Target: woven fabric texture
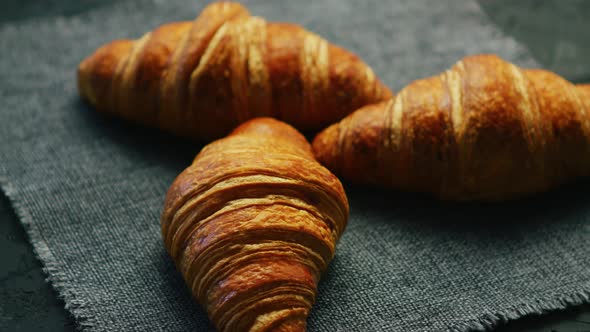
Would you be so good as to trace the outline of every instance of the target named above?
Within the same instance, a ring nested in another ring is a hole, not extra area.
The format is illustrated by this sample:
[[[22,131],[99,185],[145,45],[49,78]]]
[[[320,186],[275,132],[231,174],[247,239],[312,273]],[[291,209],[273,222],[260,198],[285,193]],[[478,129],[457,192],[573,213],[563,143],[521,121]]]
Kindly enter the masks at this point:
[[[52,10],[32,10],[0,25],[0,183],[23,223],[50,280],[81,327],[89,331],[212,331],[204,311],[193,300],[166,253],[161,240],[159,218],[165,193],[177,174],[188,165],[201,146],[99,115],[78,99],[75,74],[78,63],[103,43],[120,38],[135,38],[165,22],[194,19],[206,2],[187,0],[65,1],[53,2]],[[337,255],[320,284],[319,296],[309,321],[309,331],[461,331],[490,329],[502,321],[589,301],[590,284],[590,191],[588,185],[580,184],[520,201],[500,204],[447,204],[418,196],[346,185],[351,205],[349,226],[337,248]],[[414,79],[437,74],[467,54],[492,52],[523,66],[539,66],[523,47],[501,33],[489,20],[475,1],[366,1],[344,0],[306,1],[281,0],[277,1],[243,1],[253,13],[274,21],[296,22],[361,56],[385,82],[396,91]]]

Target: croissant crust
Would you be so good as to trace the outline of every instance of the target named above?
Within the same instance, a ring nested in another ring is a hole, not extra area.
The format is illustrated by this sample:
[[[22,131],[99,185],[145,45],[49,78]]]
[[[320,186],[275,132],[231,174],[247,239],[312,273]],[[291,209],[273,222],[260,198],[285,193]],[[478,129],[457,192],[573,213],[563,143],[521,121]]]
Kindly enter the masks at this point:
[[[194,295],[207,311],[212,322],[219,331],[305,331],[306,318],[315,300],[319,278],[334,255],[336,243],[344,230],[348,216],[348,202],[341,184],[336,177],[314,160],[310,147],[305,138],[289,125],[270,118],[262,118],[245,122],[227,137],[209,144],[197,156],[192,165],[182,172],[173,183],[167,195],[162,220],[162,234],[167,249]]]
[[[493,55],[468,56],[438,76],[416,81],[401,90],[397,96],[389,101],[364,107],[323,131],[314,139],[313,146],[317,159],[338,175],[350,181],[434,194],[445,199],[470,200],[503,200],[542,191],[590,174],[590,89],[588,85],[574,85],[555,74],[544,70],[522,69]]]
[[[372,70],[356,56],[297,25],[284,23],[270,23],[259,17],[252,16],[240,3],[218,2],[208,5],[194,21],[165,24],[136,40],[117,40],[103,46],[80,63],[78,70],[78,83],[80,94],[98,110],[152,127],[157,127],[175,134],[206,141],[224,136],[237,125],[251,118],[267,116],[283,120],[304,131],[315,131],[337,121],[361,106],[391,98],[391,93],[375,76]]]

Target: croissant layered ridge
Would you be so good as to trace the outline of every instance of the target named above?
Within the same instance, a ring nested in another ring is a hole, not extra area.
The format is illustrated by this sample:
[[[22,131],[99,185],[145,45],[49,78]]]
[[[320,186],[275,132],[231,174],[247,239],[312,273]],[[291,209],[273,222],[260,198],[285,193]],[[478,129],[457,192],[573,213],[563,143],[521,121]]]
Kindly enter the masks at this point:
[[[165,246],[195,297],[207,311],[212,322],[219,331],[305,331],[307,317],[317,295],[317,283],[334,255],[336,244],[346,226],[348,215],[348,202],[339,180],[326,169],[314,160],[310,147],[305,138],[289,125],[270,118],[261,118],[248,121],[236,129],[227,137],[209,144],[197,156],[192,164],[178,176],[168,192],[162,217],[162,233]]]
[[[273,117],[289,123],[300,130],[313,132],[337,121],[362,106],[390,98],[392,93],[379,80],[369,66],[356,56],[295,24],[281,23],[270,23],[259,17],[253,16],[241,4],[230,2],[217,2],[207,6],[194,21],[165,24],[135,40],[116,40],[101,47],[80,63],[78,70],[78,84],[80,95],[98,110],[144,125],[159,128],[177,135],[207,141],[227,135],[236,125],[255,117]]]
[[[483,54],[465,57],[450,69],[437,76],[412,82],[391,100],[362,108],[321,132],[314,140],[313,147],[316,158],[336,174],[352,182],[384,186],[403,190],[433,194],[443,199],[460,200],[504,200],[541,192],[581,177],[588,176],[590,172],[590,88],[586,85],[575,85],[551,72],[538,69],[523,69],[496,56]]]

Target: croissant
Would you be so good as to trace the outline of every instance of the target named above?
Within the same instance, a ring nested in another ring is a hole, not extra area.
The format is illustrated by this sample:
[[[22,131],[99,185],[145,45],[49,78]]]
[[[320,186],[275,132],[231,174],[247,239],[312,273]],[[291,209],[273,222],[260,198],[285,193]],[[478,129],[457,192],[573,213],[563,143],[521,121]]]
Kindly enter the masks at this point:
[[[404,88],[394,99],[362,108],[317,135],[313,142],[315,157],[336,174],[352,182],[385,186],[403,190],[432,194],[444,199],[455,200],[504,200],[540,192],[590,174],[590,85],[574,85],[555,74],[544,70],[522,69],[493,55],[477,55],[464,58],[447,71],[437,76],[416,81]]]
[[[237,125],[251,118],[267,116],[283,120],[304,131],[316,131],[339,120],[361,106],[391,98],[391,92],[375,76],[372,70],[356,56],[297,25],[282,23],[268,23],[262,18],[253,16],[240,4],[228,2],[210,3],[193,22],[177,22],[164,25],[136,40],[117,40],[103,46],[80,63],[78,70],[78,86],[81,96],[97,109],[147,126],[159,128],[177,135],[205,141],[225,136]]]
[[[206,310],[212,322],[219,331],[284,332],[306,331],[306,318],[314,302],[320,276],[334,256],[335,246],[346,226],[348,215],[348,202],[339,179],[314,160],[309,142],[291,126],[272,118],[259,118],[248,121],[237,128],[227,137],[216,141],[203,148],[192,164],[178,176],[167,193],[162,219],[162,234],[166,248],[194,295]]]

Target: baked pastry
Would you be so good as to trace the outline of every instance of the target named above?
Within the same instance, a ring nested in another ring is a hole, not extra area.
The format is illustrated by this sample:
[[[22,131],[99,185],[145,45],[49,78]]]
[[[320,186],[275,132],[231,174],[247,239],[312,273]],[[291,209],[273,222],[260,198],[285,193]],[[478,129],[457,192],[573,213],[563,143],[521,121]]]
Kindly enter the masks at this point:
[[[209,144],[198,154],[193,163],[177,177],[168,192],[162,217],[162,234],[166,248],[194,295],[206,310],[215,327],[220,331],[249,331],[253,332],[274,331],[305,331],[307,316],[314,302],[320,277],[333,257],[336,244],[346,226],[348,215],[348,203],[342,185],[336,177],[314,160],[309,143],[291,126],[270,118],[260,118],[248,121],[237,128],[227,137]]]
[[[315,132],[339,120],[361,106],[390,98],[392,93],[376,77],[372,70],[356,56],[297,25],[284,23],[268,23],[262,18],[253,16],[240,4],[229,2],[217,2],[207,6],[193,22],[177,22],[164,25],[136,40],[117,40],[103,46],[79,64],[78,83],[80,95],[97,109],[137,123],[159,128],[177,135],[207,141],[225,136],[236,126],[250,118],[267,116],[283,120],[304,131]]]
[[[575,85],[555,74],[544,70],[522,69],[493,55],[477,55],[464,58],[439,76],[415,81],[406,87],[392,100],[363,108],[321,132],[314,140],[313,147],[317,159],[336,174],[352,182],[378,185],[404,190],[434,194],[442,199],[463,200],[504,200],[544,191],[556,186],[590,174],[590,89],[588,85]]]

